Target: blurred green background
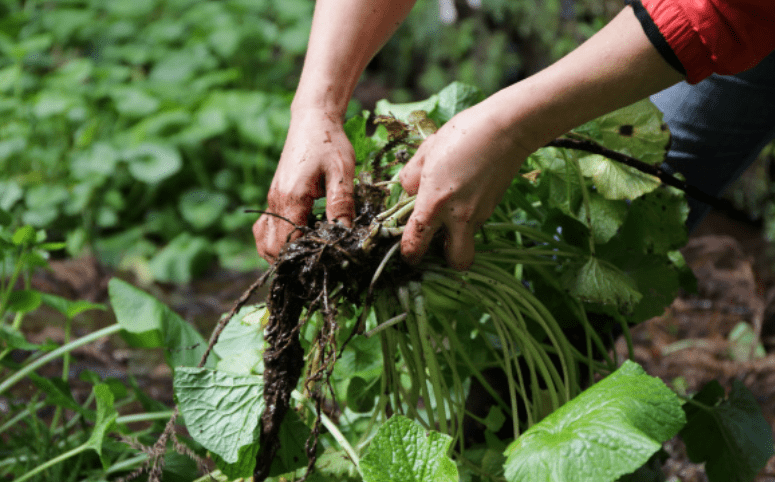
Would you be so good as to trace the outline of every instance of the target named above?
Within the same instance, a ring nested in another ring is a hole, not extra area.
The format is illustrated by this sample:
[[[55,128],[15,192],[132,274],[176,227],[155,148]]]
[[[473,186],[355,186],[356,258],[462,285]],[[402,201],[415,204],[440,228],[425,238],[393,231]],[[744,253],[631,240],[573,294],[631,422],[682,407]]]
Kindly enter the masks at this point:
[[[47,230],[50,240],[66,242],[66,249],[57,256],[78,256],[93,253],[108,266],[136,271],[149,280],[186,282],[215,266],[239,270],[260,269],[262,261],[256,256],[250,229],[256,215],[243,213],[246,208],[261,209],[283,144],[289,120],[289,108],[305,52],[314,3],[310,0],[220,0],[84,0],[28,1],[0,0],[0,209],[10,213],[14,223]],[[350,111],[357,112],[383,97],[399,102],[424,98],[455,80],[475,84],[488,94],[545,66],[591,35],[621,8],[621,1],[541,0],[419,0],[409,19],[368,68],[356,90]]]

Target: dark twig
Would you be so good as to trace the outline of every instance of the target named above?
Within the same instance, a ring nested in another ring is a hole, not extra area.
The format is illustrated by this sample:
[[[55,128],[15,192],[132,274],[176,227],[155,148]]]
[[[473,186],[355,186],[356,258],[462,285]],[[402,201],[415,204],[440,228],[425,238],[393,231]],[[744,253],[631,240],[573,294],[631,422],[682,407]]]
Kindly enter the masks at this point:
[[[254,293],[257,290],[264,285],[266,281],[275,271],[275,265],[271,265],[273,266],[261,276],[242,294],[230,311],[227,316],[220,320],[214,330],[207,347],[198,365],[199,369],[205,365],[207,358],[213,347],[217,342],[220,335],[228,323],[233,317],[245,304]]]
[[[304,227],[296,224],[287,218],[281,215],[268,211],[264,210],[250,209],[246,209],[242,212],[249,213],[256,213],[264,215],[268,215],[282,220],[294,226],[298,230],[304,230]]]
[[[727,207],[725,203],[714,196],[710,195],[691,185],[671,175],[657,165],[651,165],[634,158],[613,150],[606,148],[595,142],[590,140],[565,138],[556,138],[544,147],[554,147],[571,149],[584,151],[600,155],[626,165],[644,173],[657,177],[662,183],[674,187],[683,191],[688,195],[717,209],[724,209]]]

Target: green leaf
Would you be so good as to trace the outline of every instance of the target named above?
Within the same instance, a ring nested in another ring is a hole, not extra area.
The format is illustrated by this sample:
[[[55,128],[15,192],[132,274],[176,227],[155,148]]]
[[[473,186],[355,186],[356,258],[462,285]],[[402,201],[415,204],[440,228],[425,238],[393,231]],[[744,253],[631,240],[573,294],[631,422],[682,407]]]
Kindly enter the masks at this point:
[[[615,236],[627,217],[628,208],[626,202],[607,199],[594,192],[589,192],[589,207],[591,222],[591,230],[594,236],[596,243],[601,244],[608,242],[611,238]],[[582,202],[578,214],[576,218],[584,224],[587,225],[587,213],[586,204]]]
[[[228,477],[223,481],[228,482],[237,480],[238,481],[251,478],[255,467],[255,458],[258,452],[259,446],[258,442],[242,446],[239,450],[237,461],[233,463],[228,463],[221,457],[214,453],[211,454],[219,470]]]
[[[113,99],[116,110],[122,115],[129,117],[136,118],[145,117],[155,112],[158,108],[160,104],[159,100],[144,90],[136,87],[128,86],[116,86],[111,90],[110,94]]]
[[[6,211],[0,208],[0,227],[8,226],[12,223],[13,219],[11,215]]]
[[[335,450],[329,447],[324,450],[322,454],[318,457],[313,475],[319,473],[324,481],[334,480],[342,482],[360,482],[363,480],[360,476],[355,465],[343,450]]]
[[[438,105],[436,114],[440,123],[445,123],[455,115],[460,112],[474,105],[483,100],[485,96],[480,89],[474,86],[455,81],[443,89],[438,94]]]
[[[211,226],[222,217],[229,203],[228,196],[222,193],[214,192],[203,189],[192,189],[187,191],[181,196],[179,204],[180,212],[184,219],[196,229],[201,230]]]
[[[570,294],[586,302],[614,305],[622,312],[629,313],[643,296],[636,290],[633,280],[619,269],[613,265],[596,257],[590,257],[584,265],[575,272],[569,273],[565,278],[565,283],[570,292]]]
[[[628,263],[619,266],[635,281],[637,289],[643,296],[628,319],[630,323],[638,323],[663,314],[665,309],[674,301],[680,291],[680,271],[671,263],[665,261],[664,257],[655,255],[630,255]]]
[[[626,361],[617,371],[600,381],[529,429],[506,449],[505,475],[509,482],[557,481],[570,482],[607,482],[634,471],[648,460],[660,448],[662,443],[675,435],[685,422],[678,397],[658,379],[648,376],[641,367],[630,361]]]
[[[578,160],[584,175],[593,179],[596,188],[605,198],[614,200],[635,199],[654,190],[661,185],[657,178],[641,172],[633,168],[599,155],[585,155]]]
[[[687,230],[685,224],[688,214],[688,206],[682,194],[677,190],[662,187],[647,195],[637,199],[631,203],[628,216],[621,229],[622,241],[629,247],[645,253],[665,254],[670,251],[682,248],[687,242]]]
[[[154,184],[164,180],[180,171],[183,165],[180,153],[176,148],[170,145],[151,143],[144,143],[137,147],[130,149],[125,152],[124,156],[129,163],[128,168],[131,175],[136,179],[145,183]]]
[[[190,434],[197,442],[216,454],[229,464],[237,463],[240,459],[240,451],[244,446],[257,443],[258,423],[265,409],[263,394],[263,378],[256,376],[235,375],[201,368],[182,367],[174,373],[174,389],[181,412],[184,417]]]
[[[35,386],[46,394],[46,403],[62,407],[74,411],[83,415],[88,419],[93,420],[95,415],[77,403],[73,397],[69,385],[60,378],[45,378],[40,376],[33,372],[27,376]]]
[[[54,295],[46,293],[41,294],[43,303],[55,309],[61,313],[66,317],[71,319],[83,312],[93,310],[105,310],[107,309],[106,305],[93,303],[83,300],[73,301]]]
[[[665,152],[670,140],[670,134],[662,119],[662,113],[648,98],[630,105],[602,116],[575,129],[574,132],[590,137],[610,149],[624,153],[651,165],[658,164],[664,160]]]
[[[724,389],[715,380],[709,383],[691,399],[696,403],[687,403],[684,407],[688,423],[681,433],[690,459],[696,463],[705,462],[705,469],[710,482],[751,482],[774,452],[771,428],[763,416],[760,408],[754,397],[741,381],[734,380],[728,398],[724,399]]]
[[[748,362],[755,358],[762,358],[766,356],[766,351],[756,335],[752,325],[741,320],[732,330],[728,335],[729,351],[729,357],[734,361],[739,361]]]
[[[160,281],[178,283],[188,283],[195,277],[201,274],[206,270],[214,256],[210,241],[203,237],[193,236],[185,231],[177,236],[150,260],[150,268],[155,279]]]
[[[457,468],[447,455],[452,438],[447,435],[432,431],[427,433],[419,424],[399,415],[395,415],[381,426],[371,442],[367,451],[361,460],[361,468],[364,482],[453,482],[458,480]]]
[[[289,410],[282,422],[278,436],[280,447],[272,463],[269,473],[270,477],[282,475],[307,466],[306,444],[311,434],[311,430],[304,422],[294,410]]]
[[[180,366],[197,366],[207,346],[206,340],[188,323],[168,307],[150,295],[117,278],[112,278],[108,286],[111,303],[118,323],[122,326],[124,338],[134,347],[166,347],[165,356],[168,364],[174,369]],[[207,367],[214,364],[213,357],[209,357]]]
[[[366,119],[369,113],[365,112],[363,116],[356,116],[348,120],[344,125],[344,130],[354,149],[356,160],[360,165],[376,148],[376,143],[374,139],[366,136]]]
[[[97,402],[96,420],[94,428],[89,438],[86,443],[87,447],[96,451],[99,455],[103,465],[103,468],[107,469],[108,461],[102,455],[103,442],[105,437],[112,429],[118,416],[114,406],[114,397],[112,392],[107,384],[99,384],[94,387],[93,391]]]
[[[439,101],[439,96],[435,94],[425,100],[416,102],[398,104],[394,104],[384,99],[377,102],[375,108],[375,115],[391,115],[400,120],[406,123],[410,123],[409,116],[410,113],[421,110],[426,112],[431,117],[435,116]]]
[[[28,350],[30,351],[44,349],[54,349],[59,346],[54,344],[44,345],[39,345],[28,342],[24,336],[24,334],[17,329],[15,329],[11,326],[5,325],[0,325],[0,339],[3,343],[0,346],[4,346],[4,348]]]
[[[17,182],[9,180],[4,181],[0,181],[0,209],[9,210],[19,201],[23,198],[24,192]]]
[[[355,376],[350,379],[347,388],[346,398],[347,402],[347,407],[353,411],[358,413],[362,413],[371,411],[376,403],[376,399],[379,395],[380,385],[376,379],[369,382],[362,378]]]
[[[379,337],[370,337],[370,338],[358,336],[352,339],[334,366],[334,376],[339,378],[346,379],[354,377],[361,377],[368,381],[374,380],[381,375],[383,367],[383,360]]]
[[[213,351],[220,359],[216,366],[216,370],[242,375],[255,374],[260,376],[263,372],[263,353],[264,349],[263,328],[262,324],[252,324],[247,320],[269,313],[264,304],[259,305],[242,307],[228,323],[219,337],[217,342],[213,347]]]
[[[66,113],[81,102],[80,98],[72,94],[51,90],[52,91],[44,90],[37,95],[32,111],[35,116],[42,120],[53,116],[62,115]]]
[[[41,293],[35,290],[19,290],[11,292],[8,298],[7,310],[12,312],[21,313],[28,313],[37,309],[41,303]]]
[[[12,241],[15,245],[20,246],[26,246],[32,244],[36,241],[37,237],[37,233],[33,227],[29,225],[26,225],[21,227],[17,228],[12,237]]]
[[[74,177],[94,184],[98,183],[101,178],[111,176],[115,171],[116,165],[119,159],[119,155],[115,148],[109,143],[104,141],[98,141],[91,145],[83,151],[74,153],[70,166],[71,172]]]

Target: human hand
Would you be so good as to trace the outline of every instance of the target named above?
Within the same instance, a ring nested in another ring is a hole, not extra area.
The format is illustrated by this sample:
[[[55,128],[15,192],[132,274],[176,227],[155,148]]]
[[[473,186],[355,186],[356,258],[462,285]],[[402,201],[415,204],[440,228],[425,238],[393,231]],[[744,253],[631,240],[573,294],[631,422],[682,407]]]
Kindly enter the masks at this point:
[[[329,222],[339,221],[349,227],[354,216],[353,185],[355,158],[353,149],[344,132],[342,122],[338,117],[320,110],[309,109],[293,116],[282,154],[268,194],[267,212],[277,215],[263,214],[252,227],[259,255],[271,262],[277,257],[283,245],[302,234],[293,226],[304,226],[316,198],[327,196],[326,215]]]
[[[414,211],[407,223],[401,242],[401,251],[409,263],[417,263],[426,252],[435,232],[443,227],[445,235],[445,253],[448,264],[457,270],[469,269],[474,260],[474,234],[490,216],[530,151],[522,147],[514,137],[506,134],[496,120],[497,104],[491,98],[458,114],[423,142],[417,152],[400,173],[401,184],[409,194],[417,194]]]

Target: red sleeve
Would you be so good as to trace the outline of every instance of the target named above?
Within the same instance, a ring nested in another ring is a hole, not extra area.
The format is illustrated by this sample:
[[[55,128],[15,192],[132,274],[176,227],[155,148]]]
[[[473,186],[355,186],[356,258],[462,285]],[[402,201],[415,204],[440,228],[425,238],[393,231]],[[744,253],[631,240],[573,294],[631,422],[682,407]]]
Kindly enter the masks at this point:
[[[685,69],[688,83],[696,83],[713,73],[724,74],[735,74],[753,67],[775,49],[775,0],[642,0],[642,4]]]

